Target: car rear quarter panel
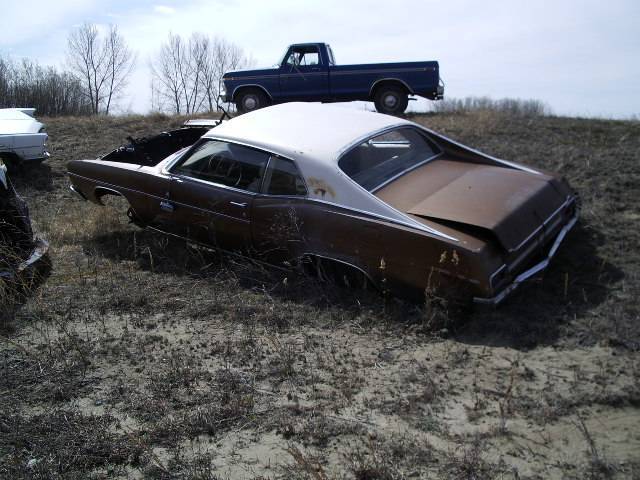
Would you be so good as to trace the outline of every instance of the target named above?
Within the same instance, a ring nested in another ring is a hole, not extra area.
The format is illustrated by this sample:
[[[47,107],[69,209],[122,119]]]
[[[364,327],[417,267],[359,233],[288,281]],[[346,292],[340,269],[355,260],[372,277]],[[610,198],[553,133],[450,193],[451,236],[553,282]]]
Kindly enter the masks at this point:
[[[125,197],[140,220],[147,224],[153,221],[157,213],[157,205],[165,197],[168,190],[168,178],[151,167],[141,167],[136,165],[90,160],[77,160],[69,163],[68,168],[72,184],[85,198],[100,205],[100,191],[114,191]]]
[[[470,290],[478,296],[490,293],[489,276],[499,262],[486,248],[475,252],[467,250],[464,246],[421,231],[327,203],[309,200],[301,203],[296,207],[296,213],[300,218],[299,224],[301,229],[296,255],[311,254],[348,263],[362,270],[380,287],[403,295],[416,294],[421,295],[428,286],[445,290]],[[258,217],[254,212],[254,219]]]

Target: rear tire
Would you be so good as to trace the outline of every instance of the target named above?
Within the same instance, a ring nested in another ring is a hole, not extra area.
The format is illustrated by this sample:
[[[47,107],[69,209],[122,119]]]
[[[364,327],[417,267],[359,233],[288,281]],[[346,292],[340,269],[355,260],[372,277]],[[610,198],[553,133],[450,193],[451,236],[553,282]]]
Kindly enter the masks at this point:
[[[236,98],[236,107],[239,113],[247,113],[268,106],[270,103],[268,98],[262,90],[256,89],[246,89],[239,92]]]
[[[405,112],[408,105],[408,95],[405,89],[396,85],[383,85],[376,90],[374,97],[375,106],[377,111],[380,113],[392,115],[400,115]]]

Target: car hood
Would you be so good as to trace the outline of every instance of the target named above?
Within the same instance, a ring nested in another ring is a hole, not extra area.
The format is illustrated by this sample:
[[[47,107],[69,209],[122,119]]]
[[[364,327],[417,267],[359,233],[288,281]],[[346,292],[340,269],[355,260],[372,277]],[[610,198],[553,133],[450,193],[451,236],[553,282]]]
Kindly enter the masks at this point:
[[[511,252],[517,248],[564,204],[570,192],[562,181],[551,176],[540,173],[531,173],[515,169],[486,165],[438,160],[406,175],[402,180],[405,189],[414,189],[414,194],[407,196],[406,191],[398,206],[406,213],[430,220],[480,228],[491,231],[504,249]],[[383,195],[389,197],[389,191]]]

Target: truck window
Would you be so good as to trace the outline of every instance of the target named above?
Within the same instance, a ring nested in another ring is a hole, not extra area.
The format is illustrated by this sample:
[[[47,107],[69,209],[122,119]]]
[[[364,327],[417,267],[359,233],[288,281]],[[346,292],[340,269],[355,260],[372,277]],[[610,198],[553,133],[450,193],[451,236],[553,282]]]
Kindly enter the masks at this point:
[[[403,174],[425,163],[440,153],[440,149],[416,129],[403,127],[373,137],[358,145],[345,154],[338,162],[340,169],[353,180],[367,190],[373,192]]]
[[[298,47],[294,47],[290,52],[286,60],[286,65],[291,67],[296,66],[314,66],[320,64],[320,60],[318,48],[314,46],[302,46]]]

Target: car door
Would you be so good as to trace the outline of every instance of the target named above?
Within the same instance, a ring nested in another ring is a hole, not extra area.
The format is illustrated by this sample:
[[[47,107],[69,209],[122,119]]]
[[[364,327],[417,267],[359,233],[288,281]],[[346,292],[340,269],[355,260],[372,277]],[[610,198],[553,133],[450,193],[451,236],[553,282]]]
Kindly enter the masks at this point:
[[[261,193],[255,197],[252,210],[252,230],[254,247],[260,259],[273,264],[280,264],[294,259],[305,253],[306,233],[308,229],[306,214],[306,203],[307,188],[294,162],[277,156],[271,156],[265,175]]]
[[[279,76],[280,84],[280,90],[283,96],[293,100],[297,99],[310,100],[321,100],[328,96],[328,91],[329,87],[328,80],[328,67],[322,63],[320,53],[317,46],[296,46],[291,48],[281,67]]]
[[[165,203],[165,208],[173,218],[174,232],[188,239],[233,252],[245,252],[251,247],[251,210],[254,197],[260,189],[263,177],[269,157],[268,153],[240,145],[213,139],[204,139],[186,157],[170,169],[171,176],[169,196]]]

